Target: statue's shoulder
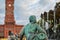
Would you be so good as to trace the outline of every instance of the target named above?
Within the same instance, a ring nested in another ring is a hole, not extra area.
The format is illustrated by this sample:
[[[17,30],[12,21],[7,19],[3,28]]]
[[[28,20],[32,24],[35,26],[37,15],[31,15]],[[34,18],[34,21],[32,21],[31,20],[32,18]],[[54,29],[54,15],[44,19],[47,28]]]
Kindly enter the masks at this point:
[[[25,28],[27,27],[30,26],[30,23],[28,23],[28,24],[23,27]]]

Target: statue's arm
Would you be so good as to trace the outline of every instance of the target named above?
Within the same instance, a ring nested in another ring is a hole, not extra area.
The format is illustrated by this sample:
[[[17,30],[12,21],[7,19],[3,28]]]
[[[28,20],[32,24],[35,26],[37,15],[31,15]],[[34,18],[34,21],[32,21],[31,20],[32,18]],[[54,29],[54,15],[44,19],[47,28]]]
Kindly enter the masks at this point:
[[[37,28],[38,32],[45,33],[46,35],[46,31],[42,28],[38,26]]]

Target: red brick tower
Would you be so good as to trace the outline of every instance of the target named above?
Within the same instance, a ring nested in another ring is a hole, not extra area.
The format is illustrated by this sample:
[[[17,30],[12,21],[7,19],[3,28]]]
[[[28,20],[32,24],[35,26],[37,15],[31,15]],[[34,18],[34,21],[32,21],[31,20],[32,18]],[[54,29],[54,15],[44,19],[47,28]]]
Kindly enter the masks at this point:
[[[19,25],[15,24],[14,15],[14,0],[5,0],[5,12],[6,10],[5,17],[5,21],[4,19],[5,24],[4,25],[0,25],[0,37],[6,37],[4,38],[8,37],[8,32],[11,31],[15,34],[16,32],[17,34],[20,33],[21,30],[24,25]],[[1,29],[2,29],[2,30],[1,31]]]
[[[15,24],[14,15],[14,0],[6,0],[6,10],[5,21],[6,24],[12,24],[10,23]]]
[[[15,31],[14,32],[15,28],[14,30],[15,26],[14,13],[14,0],[6,0],[5,5],[6,3],[6,5],[5,9],[6,7],[5,11],[6,9],[5,18],[5,27],[4,36],[7,37],[8,36],[8,32],[11,31],[14,33]]]

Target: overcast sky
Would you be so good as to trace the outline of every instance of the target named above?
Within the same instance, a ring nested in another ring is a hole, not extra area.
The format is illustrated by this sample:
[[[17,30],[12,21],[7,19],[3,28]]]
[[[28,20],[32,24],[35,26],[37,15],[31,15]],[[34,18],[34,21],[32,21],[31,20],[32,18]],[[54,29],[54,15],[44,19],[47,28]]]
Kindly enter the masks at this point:
[[[14,7],[14,15],[16,23],[16,24],[23,25],[27,24],[29,20],[29,16],[31,15],[35,15],[37,18],[38,20],[39,18],[41,13],[45,12],[43,11],[47,11],[47,13],[50,9],[54,10],[55,3],[60,1],[58,0],[15,0]],[[5,19],[5,0],[0,0],[0,24],[4,24],[4,19],[5,21],[4,17]]]

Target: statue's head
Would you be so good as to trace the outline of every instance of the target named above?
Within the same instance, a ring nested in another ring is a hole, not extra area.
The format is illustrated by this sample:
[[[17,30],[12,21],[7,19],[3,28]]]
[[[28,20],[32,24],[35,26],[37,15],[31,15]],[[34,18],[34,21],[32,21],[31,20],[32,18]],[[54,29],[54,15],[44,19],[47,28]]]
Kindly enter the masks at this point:
[[[36,23],[36,17],[33,15],[32,14],[29,18],[30,23]]]

